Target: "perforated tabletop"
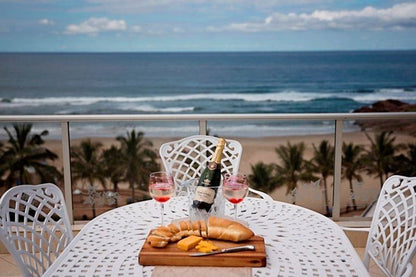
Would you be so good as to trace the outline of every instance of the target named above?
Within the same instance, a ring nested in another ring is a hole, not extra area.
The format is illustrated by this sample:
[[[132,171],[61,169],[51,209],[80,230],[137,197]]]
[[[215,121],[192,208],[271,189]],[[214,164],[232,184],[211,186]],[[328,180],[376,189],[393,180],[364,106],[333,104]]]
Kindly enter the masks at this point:
[[[313,211],[297,206],[276,201],[269,201],[248,197],[240,204],[239,213],[239,218],[248,223],[250,228],[258,235],[265,239],[267,259],[266,267],[252,269],[252,276],[368,276],[369,275],[352,245],[340,227],[331,220]],[[155,201],[151,200],[136,203],[118,208],[100,215],[86,225],[44,275],[49,276],[151,276],[153,266],[142,266],[138,264],[138,255],[150,229],[157,227],[160,223],[160,206]],[[189,215],[185,199],[181,197],[176,197],[165,204],[165,223]],[[231,206],[226,206],[226,213],[230,210]]]

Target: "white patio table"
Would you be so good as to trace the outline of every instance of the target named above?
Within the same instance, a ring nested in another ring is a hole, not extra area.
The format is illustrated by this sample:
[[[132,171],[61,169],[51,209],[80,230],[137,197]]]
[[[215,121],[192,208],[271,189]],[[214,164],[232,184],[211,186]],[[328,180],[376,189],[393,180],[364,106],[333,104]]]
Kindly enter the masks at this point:
[[[338,225],[331,220],[313,211],[297,206],[276,201],[268,201],[261,199],[248,197],[239,206],[239,219],[249,222],[249,227],[258,235],[264,237],[266,245],[267,266],[262,268],[252,268],[252,276],[370,276],[349,240]],[[150,229],[157,227],[160,223],[160,205],[154,201],[150,200],[136,203],[117,208],[103,214],[92,220],[84,227],[43,276],[151,276],[154,267],[148,266],[142,266],[138,264],[138,255]],[[175,197],[165,204],[165,222],[184,217],[188,215],[187,202],[184,197]],[[231,205],[226,207],[226,212],[230,211]]]

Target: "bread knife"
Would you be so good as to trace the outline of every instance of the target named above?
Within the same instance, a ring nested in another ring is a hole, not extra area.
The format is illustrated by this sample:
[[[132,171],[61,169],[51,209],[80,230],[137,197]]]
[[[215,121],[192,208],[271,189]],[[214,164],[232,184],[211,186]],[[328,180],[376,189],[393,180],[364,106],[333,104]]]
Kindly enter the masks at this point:
[[[221,250],[209,252],[207,253],[193,253],[189,254],[189,256],[194,257],[199,257],[203,256],[212,255],[218,254],[235,252],[251,250],[252,251],[256,250],[254,245],[245,245],[243,246],[234,247],[230,248],[225,248]]]

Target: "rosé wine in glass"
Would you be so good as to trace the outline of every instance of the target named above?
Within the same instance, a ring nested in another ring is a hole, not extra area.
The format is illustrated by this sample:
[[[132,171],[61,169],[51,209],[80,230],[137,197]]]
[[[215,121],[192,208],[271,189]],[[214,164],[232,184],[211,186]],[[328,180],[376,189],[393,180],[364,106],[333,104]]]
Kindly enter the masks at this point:
[[[172,197],[174,189],[173,188],[169,183],[156,183],[154,184],[150,184],[149,186],[149,190],[152,197],[152,198],[158,202],[163,203],[168,201]]]
[[[223,195],[228,201],[234,205],[235,212],[234,215],[235,219],[237,219],[237,204],[238,204],[243,201],[246,196],[248,193],[248,183],[246,175],[238,174],[236,175],[226,174],[224,178],[223,186],[222,189]]]
[[[162,227],[164,224],[164,203],[170,200],[173,195],[174,191],[174,183],[172,177],[166,172],[155,172],[150,174],[149,183],[149,192],[152,198],[157,202],[161,203],[161,217]]]

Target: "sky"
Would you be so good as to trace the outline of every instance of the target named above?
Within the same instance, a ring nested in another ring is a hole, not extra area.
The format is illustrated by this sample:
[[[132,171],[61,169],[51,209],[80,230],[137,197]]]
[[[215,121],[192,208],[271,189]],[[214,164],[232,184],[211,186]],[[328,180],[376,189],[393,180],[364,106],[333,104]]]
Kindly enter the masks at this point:
[[[75,0],[0,0],[0,52],[147,52],[198,51],[314,51],[337,50],[389,50],[416,49],[416,1],[337,0]]]

